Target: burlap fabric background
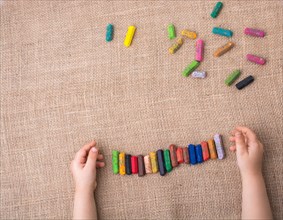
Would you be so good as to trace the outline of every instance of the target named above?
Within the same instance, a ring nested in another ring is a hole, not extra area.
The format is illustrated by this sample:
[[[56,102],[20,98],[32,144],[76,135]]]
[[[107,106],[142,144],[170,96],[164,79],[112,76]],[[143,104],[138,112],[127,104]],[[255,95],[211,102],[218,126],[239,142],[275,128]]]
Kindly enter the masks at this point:
[[[282,180],[282,46],[283,24],[282,1],[223,1],[225,6],[217,20],[209,17],[215,1],[111,1],[9,1],[1,3],[1,165],[1,219],[71,219],[74,188],[69,168],[69,164],[77,150],[86,142],[96,139],[106,158],[107,166],[98,172],[98,186],[96,196],[99,218],[104,219],[229,219],[241,218],[241,182],[235,156],[228,151],[229,144],[228,139],[229,131],[236,125],[247,125],[255,130],[265,145],[264,174],[275,219],[283,219]],[[116,149],[134,154],[146,154],[150,151],[168,147],[172,142],[181,146],[211,138],[215,132],[223,133],[227,156],[223,161],[210,161],[194,167],[182,165],[164,177],[157,175],[148,175],[142,178],[135,176],[114,176],[111,171],[111,150]],[[205,40],[205,59],[199,69],[207,71],[208,77],[203,80],[182,77],[181,73],[185,66],[194,59],[194,41],[187,41],[175,55],[169,55],[167,49],[171,43],[167,37],[167,24],[175,23],[178,33],[184,28],[197,31],[199,37]],[[236,47],[221,58],[213,58],[214,50],[228,41],[225,37],[214,36],[210,32],[215,25],[233,30]],[[228,88],[223,82],[226,76],[236,68],[242,69],[242,79],[250,74],[255,75],[255,83],[239,92],[232,86]],[[125,48],[123,42],[127,27],[133,24],[138,27],[131,48]],[[267,37],[260,39],[245,36],[242,31],[246,27],[255,27],[267,31]],[[254,53],[267,58],[267,64],[263,67],[245,61],[246,53]],[[105,43],[105,29],[108,22],[115,24],[115,36],[111,43]]]

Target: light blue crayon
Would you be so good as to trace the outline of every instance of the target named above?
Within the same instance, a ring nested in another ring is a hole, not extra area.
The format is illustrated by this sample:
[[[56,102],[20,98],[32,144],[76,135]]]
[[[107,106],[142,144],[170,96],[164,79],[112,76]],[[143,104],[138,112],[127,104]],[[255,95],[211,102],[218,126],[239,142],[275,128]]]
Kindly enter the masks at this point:
[[[225,29],[217,27],[214,27],[212,31],[213,34],[215,34],[228,37],[232,37],[233,33],[232,31]]]

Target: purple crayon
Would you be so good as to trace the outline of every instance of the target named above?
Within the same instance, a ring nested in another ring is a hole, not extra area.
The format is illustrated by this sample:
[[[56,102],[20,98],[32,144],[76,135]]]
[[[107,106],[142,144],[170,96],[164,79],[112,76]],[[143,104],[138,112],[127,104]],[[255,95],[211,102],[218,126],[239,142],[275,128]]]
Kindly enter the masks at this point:
[[[220,134],[215,134],[214,136],[214,140],[215,144],[218,157],[218,159],[224,159],[225,155],[223,143],[222,138]]]

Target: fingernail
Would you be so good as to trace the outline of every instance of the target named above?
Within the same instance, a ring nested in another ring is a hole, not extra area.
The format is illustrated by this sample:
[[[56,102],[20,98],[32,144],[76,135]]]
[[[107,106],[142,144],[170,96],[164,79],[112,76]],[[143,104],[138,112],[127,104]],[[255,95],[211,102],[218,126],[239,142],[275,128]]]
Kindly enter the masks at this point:
[[[92,152],[97,152],[97,150],[94,146],[92,149],[91,147]]]

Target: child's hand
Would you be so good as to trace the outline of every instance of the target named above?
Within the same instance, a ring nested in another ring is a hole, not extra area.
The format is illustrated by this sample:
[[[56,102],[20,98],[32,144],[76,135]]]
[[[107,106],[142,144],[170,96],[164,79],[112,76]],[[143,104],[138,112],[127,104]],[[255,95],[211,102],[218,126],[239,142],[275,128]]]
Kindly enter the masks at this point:
[[[98,149],[96,147],[95,149],[96,142],[92,141],[81,148],[76,154],[74,159],[71,163],[71,170],[75,183],[76,187],[76,191],[80,191],[93,192],[96,188],[97,183],[96,180],[96,167],[104,167],[105,163],[101,160],[103,160],[103,155],[98,153]]]
[[[246,127],[236,127],[236,129],[232,131],[232,136],[230,137],[230,141],[235,143],[235,145],[230,147],[231,152],[232,151],[236,151],[238,165],[241,173],[242,178],[248,176],[262,175],[262,170],[263,146],[259,140],[258,140],[256,135],[253,131]]]

